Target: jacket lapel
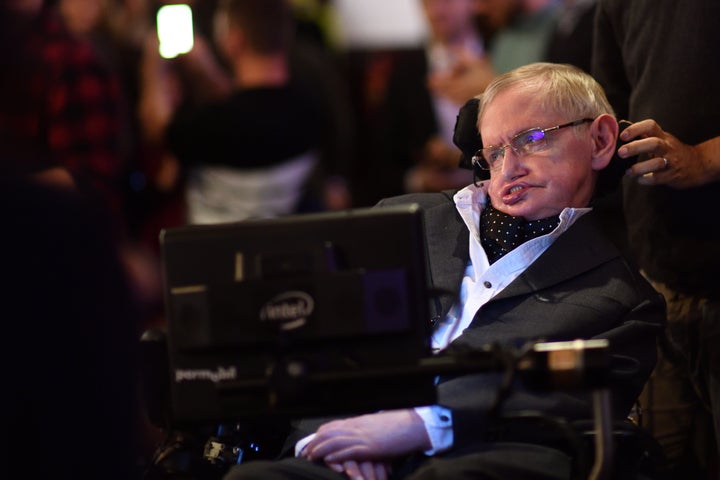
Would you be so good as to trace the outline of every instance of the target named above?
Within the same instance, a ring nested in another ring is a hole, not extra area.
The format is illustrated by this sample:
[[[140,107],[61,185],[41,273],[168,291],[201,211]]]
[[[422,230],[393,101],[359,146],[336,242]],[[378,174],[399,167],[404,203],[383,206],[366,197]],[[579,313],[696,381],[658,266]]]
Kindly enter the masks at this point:
[[[425,225],[429,263],[429,280],[441,305],[434,307],[433,316],[443,316],[448,312],[456,298],[460,283],[467,264],[469,260],[468,244],[469,240],[469,233],[453,202],[447,202],[425,209]]]
[[[620,255],[617,249],[606,237],[594,221],[594,213],[590,212],[577,220],[565,233],[559,236],[554,243],[514,281],[494,297],[491,301],[531,293],[570,279],[583,272],[587,271]]]

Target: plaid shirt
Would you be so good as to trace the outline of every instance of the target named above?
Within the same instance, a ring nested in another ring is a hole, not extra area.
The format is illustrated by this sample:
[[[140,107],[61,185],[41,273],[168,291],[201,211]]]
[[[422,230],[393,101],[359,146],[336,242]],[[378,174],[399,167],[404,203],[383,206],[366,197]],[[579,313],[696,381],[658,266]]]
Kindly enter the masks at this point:
[[[106,203],[113,213],[120,215],[122,211],[122,191],[125,172],[124,159],[120,156],[124,108],[119,80],[102,62],[91,45],[70,35],[55,15],[43,14],[22,43],[17,48],[22,49],[23,55],[13,55],[15,64],[8,65],[15,71],[14,77],[3,81],[3,86],[11,85],[11,92],[5,92],[4,106],[0,106],[0,137],[8,161],[15,165],[5,165],[4,169],[17,172],[32,171],[48,166],[62,166],[68,169],[82,188],[91,195]]]

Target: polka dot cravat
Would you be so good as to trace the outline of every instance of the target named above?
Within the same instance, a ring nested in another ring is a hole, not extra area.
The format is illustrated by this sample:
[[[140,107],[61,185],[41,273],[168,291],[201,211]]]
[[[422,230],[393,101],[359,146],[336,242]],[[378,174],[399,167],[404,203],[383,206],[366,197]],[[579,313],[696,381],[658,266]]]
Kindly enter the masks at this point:
[[[559,215],[532,221],[527,221],[521,217],[514,217],[497,210],[488,202],[481,215],[480,226],[481,242],[491,264],[526,241],[552,231],[559,224]]]

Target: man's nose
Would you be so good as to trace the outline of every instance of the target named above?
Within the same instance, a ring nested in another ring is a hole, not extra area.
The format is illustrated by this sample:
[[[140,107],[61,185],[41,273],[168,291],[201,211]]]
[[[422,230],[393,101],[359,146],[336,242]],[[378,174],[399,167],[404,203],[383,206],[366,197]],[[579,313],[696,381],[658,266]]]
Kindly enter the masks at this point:
[[[504,178],[510,179],[514,178],[517,174],[518,170],[521,166],[520,156],[517,154],[511,146],[506,146],[503,152],[503,156],[501,162],[500,171]]]

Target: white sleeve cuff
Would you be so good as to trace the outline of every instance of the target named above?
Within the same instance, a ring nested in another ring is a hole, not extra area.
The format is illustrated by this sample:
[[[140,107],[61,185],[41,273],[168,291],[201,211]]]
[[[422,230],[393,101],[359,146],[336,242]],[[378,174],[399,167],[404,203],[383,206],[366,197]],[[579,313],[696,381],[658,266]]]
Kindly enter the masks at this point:
[[[431,443],[431,449],[424,452],[425,455],[433,455],[447,450],[451,448],[453,444],[452,415],[450,410],[444,407],[435,405],[433,406],[418,407],[414,409],[423,421]]]
[[[315,436],[314,432],[313,434],[307,436],[298,441],[295,446],[295,456],[297,457],[301,456],[302,453],[304,449],[307,445]]]

